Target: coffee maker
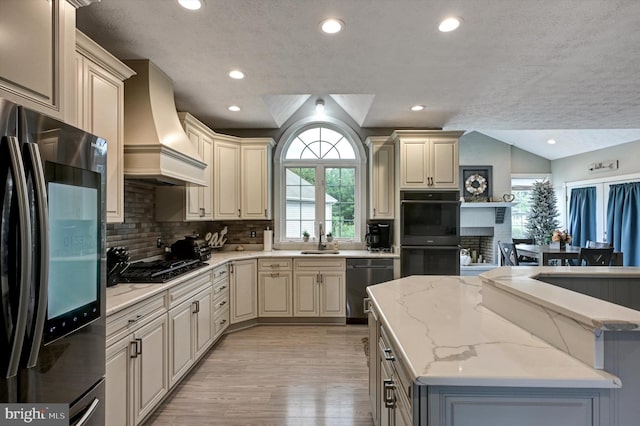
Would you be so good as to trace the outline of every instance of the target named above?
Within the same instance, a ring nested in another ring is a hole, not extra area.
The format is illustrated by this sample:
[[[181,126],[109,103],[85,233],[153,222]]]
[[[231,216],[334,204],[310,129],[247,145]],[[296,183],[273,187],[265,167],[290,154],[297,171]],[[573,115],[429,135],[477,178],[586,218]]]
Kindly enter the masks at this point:
[[[367,224],[367,230],[365,238],[367,249],[371,251],[390,251],[392,243],[392,221],[369,221]]]

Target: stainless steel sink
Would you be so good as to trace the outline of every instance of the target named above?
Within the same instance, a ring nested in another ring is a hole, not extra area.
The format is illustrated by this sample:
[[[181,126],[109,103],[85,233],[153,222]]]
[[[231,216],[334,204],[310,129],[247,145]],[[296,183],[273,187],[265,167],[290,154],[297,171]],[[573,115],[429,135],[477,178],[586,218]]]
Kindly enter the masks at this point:
[[[329,254],[338,254],[340,253],[339,250],[305,250],[300,252],[302,253],[300,254],[310,254],[314,255]]]

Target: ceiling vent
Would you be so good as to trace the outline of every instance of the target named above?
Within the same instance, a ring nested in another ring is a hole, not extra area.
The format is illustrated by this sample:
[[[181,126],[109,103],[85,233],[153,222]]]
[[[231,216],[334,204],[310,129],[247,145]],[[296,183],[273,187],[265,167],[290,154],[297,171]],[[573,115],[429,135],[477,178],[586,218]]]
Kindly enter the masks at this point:
[[[124,62],[137,73],[125,82],[124,135],[124,174],[128,178],[151,180],[165,184],[184,185],[188,183],[204,186],[206,163],[202,161],[197,149],[185,133],[179,121],[175,105],[172,80],[149,60],[132,60]]]

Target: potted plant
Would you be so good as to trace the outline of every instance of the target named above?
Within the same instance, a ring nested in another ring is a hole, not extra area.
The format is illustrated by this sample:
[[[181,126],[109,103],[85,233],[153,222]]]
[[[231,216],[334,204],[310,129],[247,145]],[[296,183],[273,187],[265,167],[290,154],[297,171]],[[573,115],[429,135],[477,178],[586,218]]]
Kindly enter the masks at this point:
[[[330,232],[326,234],[326,238],[327,242],[332,242],[333,240],[333,236],[331,232]]]
[[[303,238],[304,243],[309,241],[310,233],[309,235],[308,231],[304,230],[302,234]]]

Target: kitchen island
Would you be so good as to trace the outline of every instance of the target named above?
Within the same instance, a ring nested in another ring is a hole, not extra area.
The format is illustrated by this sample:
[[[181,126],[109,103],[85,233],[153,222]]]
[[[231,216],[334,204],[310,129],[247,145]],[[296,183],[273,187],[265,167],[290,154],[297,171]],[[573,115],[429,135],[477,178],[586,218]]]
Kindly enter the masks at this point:
[[[640,312],[581,294],[537,280],[538,275],[571,274],[571,268],[561,267],[499,268],[475,277],[412,276],[368,288],[371,299],[370,328],[370,392],[373,414],[384,424],[445,425],[468,426],[489,425],[636,425],[640,414],[637,402],[639,377],[637,371],[640,349],[637,330],[640,323]],[[573,268],[576,274],[622,275],[640,277],[639,268],[583,268]],[[483,299],[488,293],[492,310],[500,309],[500,315],[485,306]],[[552,328],[556,333],[537,333]]]

